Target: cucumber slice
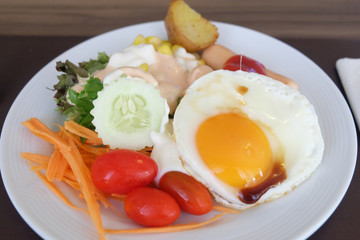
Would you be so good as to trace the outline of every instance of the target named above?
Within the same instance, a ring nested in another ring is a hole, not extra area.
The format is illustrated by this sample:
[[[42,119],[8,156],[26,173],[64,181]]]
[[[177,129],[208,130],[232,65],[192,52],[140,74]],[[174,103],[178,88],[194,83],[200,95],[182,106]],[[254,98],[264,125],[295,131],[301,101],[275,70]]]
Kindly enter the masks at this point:
[[[104,85],[104,89],[98,93],[98,98],[93,101],[94,107],[90,113],[95,118],[92,122],[95,127],[95,130],[102,139],[104,144],[108,145],[112,148],[119,148],[137,150],[143,149],[144,147],[153,145],[150,135],[151,131],[163,132],[168,121],[169,108],[166,99],[162,98],[159,91],[150,83],[146,83],[144,79],[120,77],[116,80]]]

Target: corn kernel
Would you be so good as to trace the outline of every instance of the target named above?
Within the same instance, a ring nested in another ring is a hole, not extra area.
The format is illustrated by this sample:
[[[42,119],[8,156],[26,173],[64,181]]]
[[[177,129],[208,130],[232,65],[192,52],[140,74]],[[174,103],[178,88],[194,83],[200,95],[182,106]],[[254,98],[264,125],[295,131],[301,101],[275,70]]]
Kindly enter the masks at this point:
[[[172,51],[170,47],[166,44],[162,44],[158,49],[158,53],[159,52],[166,55],[172,55]]]
[[[140,34],[134,39],[133,44],[134,45],[138,45],[143,44],[147,41],[145,41],[145,37],[141,34]]]
[[[148,36],[150,37],[146,37],[145,40],[147,44],[152,44],[156,50],[157,50],[162,42],[162,41],[159,37],[153,36]]]
[[[199,59],[198,61],[198,65],[205,65],[205,61],[203,59]]]
[[[162,45],[166,45],[170,47],[171,49],[172,45],[169,41],[165,40],[163,40],[161,44]]]
[[[149,65],[146,63],[144,63],[139,66],[137,67],[140,69],[147,72],[149,69]]]
[[[174,45],[172,45],[171,49],[174,54],[180,47],[181,49],[181,46],[176,44]]]

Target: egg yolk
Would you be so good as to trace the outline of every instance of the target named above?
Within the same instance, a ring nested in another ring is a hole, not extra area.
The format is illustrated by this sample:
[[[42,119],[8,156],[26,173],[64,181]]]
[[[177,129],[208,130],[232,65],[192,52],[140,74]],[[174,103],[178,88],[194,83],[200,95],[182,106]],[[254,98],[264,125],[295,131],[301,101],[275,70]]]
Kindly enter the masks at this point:
[[[254,122],[245,116],[237,113],[222,113],[206,119],[199,127],[196,136],[196,142],[198,150],[203,161],[216,176],[226,183],[240,189],[246,187],[246,184],[260,179],[270,171],[272,166],[272,151],[268,139],[260,127]]]

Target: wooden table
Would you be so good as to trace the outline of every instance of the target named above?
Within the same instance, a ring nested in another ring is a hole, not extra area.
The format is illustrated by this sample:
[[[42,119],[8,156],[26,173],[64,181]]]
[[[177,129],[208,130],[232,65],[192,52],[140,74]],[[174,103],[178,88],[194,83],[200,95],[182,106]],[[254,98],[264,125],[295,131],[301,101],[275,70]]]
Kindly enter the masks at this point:
[[[32,3],[26,3],[32,6],[31,10],[26,10],[25,1],[13,1],[0,2],[0,62],[0,129],[1,129],[7,113],[16,96],[33,75],[52,59],[69,48],[95,34],[126,25],[144,21],[162,19],[168,5],[156,0],[148,12],[143,8],[139,8],[144,17],[136,18],[129,13],[139,9],[129,3],[122,5],[125,9],[118,13],[125,15],[116,19],[126,19],[119,24],[114,23],[106,25],[112,18],[104,14],[107,10],[115,20],[117,14],[111,11],[111,6],[104,5],[96,12],[97,4],[93,1],[88,1],[90,6],[84,7],[84,11],[73,9],[69,14],[79,14],[78,18],[74,18],[75,26],[69,20],[62,24],[58,21],[63,19],[61,15],[64,11],[64,5],[74,7],[76,1],[63,1],[58,5],[59,11],[51,7],[47,1],[40,1],[36,6]],[[289,5],[285,6],[277,2],[272,5],[267,1],[250,1],[254,4],[243,2],[245,10],[236,1],[224,1],[218,9],[214,1],[209,1],[205,8],[200,7],[205,1],[192,1],[187,1],[203,10],[211,19],[233,23],[241,25],[241,21],[245,22],[245,26],[257,29],[277,37],[305,54],[321,67],[335,83],[343,94],[344,93],[335,69],[335,60],[344,57],[360,57],[359,1],[343,0],[344,5],[336,11],[338,1],[329,1],[333,6],[328,5],[326,1],[313,1],[312,9],[317,9],[304,15],[310,17],[305,19],[296,15],[297,10]],[[334,213],[322,227],[309,238],[311,239],[358,239],[360,235],[360,187],[359,166],[357,166],[349,189],[343,200]],[[41,239],[38,235],[24,222],[11,203],[1,181],[0,188],[0,239]],[[21,16],[21,9],[33,13],[37,13],[32,22],[28,22],[25,13],[17,20],[13,16]],[[345,27],[343,28],[325,17],[333,15],[338,17],[345,16],[340,22]],[[86,23],[86,19],[95,26],[91,28],[88,24],[84,29],[79,28],[81,22]],[[322,6],[325,7],[316,19],[316,10],[320,11]],[[306,4],[298,3],[300,9],[306,9]],[[286,15],[281,18],[275,17],[290,12],[294,16]],[[245,9],[250,9],[258,18],[249,14]],[[332,25],[339,33],[330,31]],[[52,11],[57,21],[51,20]],[[121,9],[121,5],[116,4],[117,10]],[[146,1],[138,2],[146,6]],[[266,16],[271,20],[266,24]],[[316,24],[308,29],[312,22]],[[48,22],[43,22],[47,15]],[[310,4],[312,1],[301,1]],[[237,11],[245,15],[237,15]],[[89,14],[86,18],[82,13]],[[345,26],[346,22],[351,25]],[[96,17],[96,21],[91,16]],[[299,28],[295,29],[296,24]]]

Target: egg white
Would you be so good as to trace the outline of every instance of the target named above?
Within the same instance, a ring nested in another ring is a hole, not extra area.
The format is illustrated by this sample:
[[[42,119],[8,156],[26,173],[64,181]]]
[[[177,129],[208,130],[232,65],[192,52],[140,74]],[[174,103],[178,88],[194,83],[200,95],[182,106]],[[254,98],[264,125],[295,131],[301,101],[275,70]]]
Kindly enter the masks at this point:
[[[304,95],[280,82],[259,74],[240,71],[235,72],[223,70],[217,70],[198,79],[189,87],[176,110],[173,125],[176,144],[185,169],[194,177],[208,187],[218,202],[230,207],[242,210],[267,201],[283,196],[309,177],[321,162],[324,149],[324,143],[315,110],[313,106]],[[284,163],[287,175],[287,179],[269,190],[254,204],[246,204],[239,200],[237,196],[239,190],[225,183],[216,177],[208,167],[202,161],[196,145],[196,132],[201,123],[210,117],[218,114],[240,111],[246,114],[249,118],[258,123],[268,137],[273,151],[281,145],[284,156]],[[249,89],[245,94],[241,94],[237,89],[241,86]]]

